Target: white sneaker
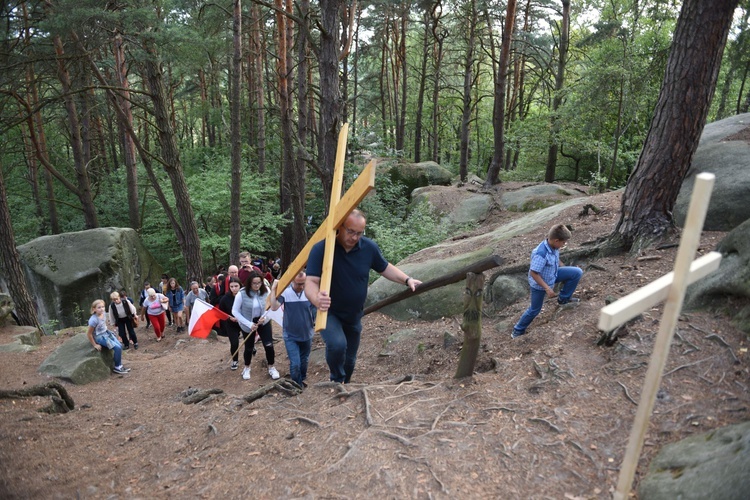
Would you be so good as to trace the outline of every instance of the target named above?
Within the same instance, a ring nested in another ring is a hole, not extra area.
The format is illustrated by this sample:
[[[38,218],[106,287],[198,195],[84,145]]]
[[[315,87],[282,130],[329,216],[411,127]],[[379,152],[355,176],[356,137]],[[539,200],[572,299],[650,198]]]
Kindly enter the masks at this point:
[[[268,370],[268,372],[272,379],[276,380],[280,378],[280,375],[276,368],[274,366],[270,366]]]
[[[251,377],[251,372],[250,367],[246,367],[243,369],[242,376],[244,380],[249,380]]]

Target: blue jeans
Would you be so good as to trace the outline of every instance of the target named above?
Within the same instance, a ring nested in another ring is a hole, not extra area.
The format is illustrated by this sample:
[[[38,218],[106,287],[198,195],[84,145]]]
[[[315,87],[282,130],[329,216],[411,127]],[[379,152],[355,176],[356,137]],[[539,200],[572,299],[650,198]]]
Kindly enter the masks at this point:
[[[342,383],[349,383],[356,363],[357,352],[359,347],[362,328],[361,323],[358,319],[355,325],[343,322],[336,316],[329,313],[327,319],[327,327],[320,332],[326,346],[326,358],[330,371],[330,381]]]
[[[109,348],[107,340],[109,335],[109,342],[114,355],[114,366],[116,367],[121,366],[122,362],[121,358],[122,354],[122,346],[116,338],[113,333],[108,331],[107,334],[99,335],[95,336],[95,342],[104,348]]]
[[[283,336],[290,365],[290,375],[293,381],[302,387],[302,382],[306,379],[307,375],[308,362],[312,344],[312,339],[305,341],[299,341],[287,338],[287,336]]]
[[[581,269],[577,267],[559,267],[555,283],[562,282],[563,286],[560,292],[557,300],[561,303],[565,303],[569,301],[575,290],[581,278],[583,273]],[[514,327],[514,332],[518,335],[522,335],[541,310],[546,296],[546,291],[531,287],[531,304]]]

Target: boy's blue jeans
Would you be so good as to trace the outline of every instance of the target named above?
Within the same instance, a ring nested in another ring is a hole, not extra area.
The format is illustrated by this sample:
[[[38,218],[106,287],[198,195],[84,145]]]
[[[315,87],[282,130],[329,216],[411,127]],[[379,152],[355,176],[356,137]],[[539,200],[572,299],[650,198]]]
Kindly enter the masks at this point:
[[[285,337],[284,340],[286,349],[290,364],[290,375],[293,381],[302,387],[302,382],[306,379],[307,375],[308,362],[312,344],[312,340],[302,341],[293,340]]]
[[[583,273],[579,267],[559,267],[555,283],[562,282],[563,286],[557,299],[561,303],[565,303],[569,301],[575,290],[581,278]],[[531,304],[514,327],[514,333],[517,335],[522,335],[534,319],[541,311],[546,294],[545,290],[531,288]]]

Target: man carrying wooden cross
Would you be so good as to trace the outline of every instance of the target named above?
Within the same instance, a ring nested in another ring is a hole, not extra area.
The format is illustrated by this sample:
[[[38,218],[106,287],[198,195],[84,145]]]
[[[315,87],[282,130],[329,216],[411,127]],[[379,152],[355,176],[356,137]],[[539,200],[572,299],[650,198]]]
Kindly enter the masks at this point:
[[[330,371],[330,381],[349,384],[354,369],[362,330],[361,320],[367,293],[370,268],[392,281],[403,284],[413,291],[423,282],[410,277],[393,265],[386,261],[376,243],[364,236],[366,219],[362,212],[355,209],[347,217],[336,233],[331,280],[330,293],[320,290],[325,247],[325,240],[319,242],[312,247],[308,258],[305,291],[309,299],[318,310],[328,312],[327,326],[320,332],[326,346],[326,358]]]

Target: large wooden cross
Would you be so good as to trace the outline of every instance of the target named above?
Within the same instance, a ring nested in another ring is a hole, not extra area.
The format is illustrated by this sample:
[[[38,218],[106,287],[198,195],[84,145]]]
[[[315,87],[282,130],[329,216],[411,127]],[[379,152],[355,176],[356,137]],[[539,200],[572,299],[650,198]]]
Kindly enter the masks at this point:
[[[609,331],[632,318],[666,298],[666,303],[646,375],[633,426],[631,431],[613,499],[626,500],[631,487],[649,420],[654,404],[671,343],[688,285],[716,270],[720,265],[721,254],[715,251],[693,262],[693,257],[698,247],[715,177],[709,173],[700,173],[696,179],[684,229],[680,242],[673,272],[661,278],[602,309],[598,327],[603,330]]]
[[[277,286],[277,294],[281,294],[294,278],[306,265],[310,251],[313,245],[322,240],[326,240],[325,252],[321,277],[320,290],[330,291],[331,276],[336,232],[346,218],[358,205],[375,185],[375,160],[371,160],[343,196],[341,195],[348,128],[348,124],[344,124],[340,130],[335,165],[328,216],[282,275]],[[315,331],[319,331],[325,328],[327,319],[327,311],[318,311],[316,319]]]

